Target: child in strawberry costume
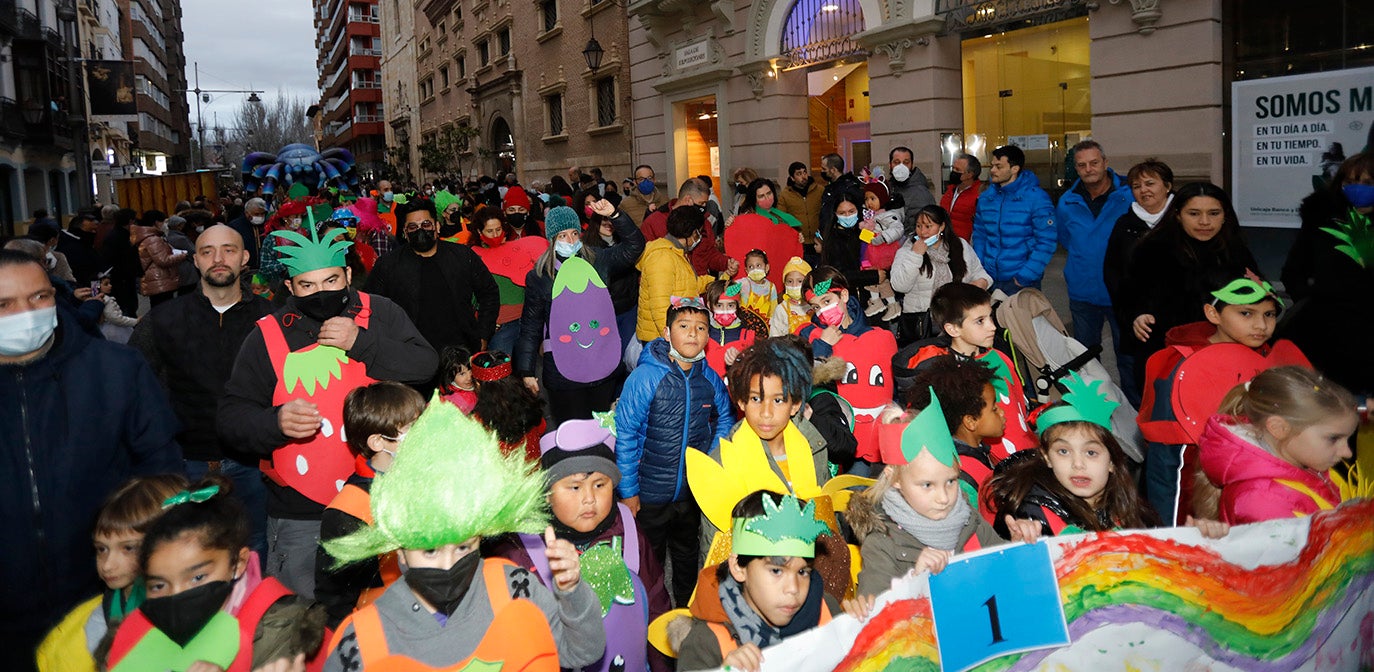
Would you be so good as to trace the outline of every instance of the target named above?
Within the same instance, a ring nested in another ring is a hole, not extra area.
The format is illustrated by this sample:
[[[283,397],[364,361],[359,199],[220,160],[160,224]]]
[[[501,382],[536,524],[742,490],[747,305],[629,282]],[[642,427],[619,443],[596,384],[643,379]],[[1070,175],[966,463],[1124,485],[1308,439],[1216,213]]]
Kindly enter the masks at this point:
[[[334,240],[337,230],[317,232],[314,223],[330,217],[328,205],[307,210],[309,238],[298,231],[277,231],[272,234],[294,244],[277,248],[290,277],[285,284],[291,295],[285,306],[259,321],[240,352],[220,405],[219,429],[227,444],[263,457],[262,469],[268,478],[268,572],[297,594],[313,598],[315,554],[321,513],[353,471],[353,460],[343,439],[342,405],[347,392],[380,379],[419,384],[429,381],[437,366],[437,356],[403,311],[388,299],[350,290],[351,271],[345,266],[345,253],[352,242]]]

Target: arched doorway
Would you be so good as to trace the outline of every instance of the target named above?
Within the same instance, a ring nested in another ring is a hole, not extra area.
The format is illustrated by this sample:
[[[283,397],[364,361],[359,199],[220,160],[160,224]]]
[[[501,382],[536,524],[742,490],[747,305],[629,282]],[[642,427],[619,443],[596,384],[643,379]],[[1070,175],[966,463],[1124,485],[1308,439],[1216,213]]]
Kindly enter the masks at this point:
[[[779,67],[785,70],[804,70],[807,78],[810,161],[813,169],[819,168],[820,156],[834,152],[844,157],[847,166],[855,171],[871,162],[870,142],[867,51],[852,38],[865,30],[864,12],[859,0],[795,0],[789,9],[782,27],[779,44]]]
[[[516,150],[513,135],[509,125],[504,118],[498,116],[493,120],[491,135],[491,150],[493,154],[493,165],[496,175],[515,170]]]

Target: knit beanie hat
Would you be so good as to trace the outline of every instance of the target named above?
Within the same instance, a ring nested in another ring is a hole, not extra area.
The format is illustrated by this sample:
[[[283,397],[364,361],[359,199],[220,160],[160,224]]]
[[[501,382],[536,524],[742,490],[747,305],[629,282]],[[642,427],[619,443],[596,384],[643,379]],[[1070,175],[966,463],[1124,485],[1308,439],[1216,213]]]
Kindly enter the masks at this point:
[[[550,209],[545,215],[545,234],[550,243],[554,241],[561,232],[568,230],[581,230],[581,222],[576,212],[567,206],[560,206]]]
[[[505,209],[515,206],[523,207],[526,211],[530,210],[532,206],[531,200],[523,188],[517,186],[513,186],[508,188],[503,199],[502,208]]]
[[[880,203],[880,207],[886,209],[890,201],[890,197],[888,189],[883,182],[874,180],[865,184],[863,190],[867,193],[874,193],[877,197]]]
[[[621,479],[614,451],[615,439],[614,432],[597,419],[578,419],[566,421],[554,431],[543,436],[540,443],[541,451],[540,463],[546,473],[547,482],[551,485],[562,479],[572,475],[594,472],[608,475],[617,486]]]

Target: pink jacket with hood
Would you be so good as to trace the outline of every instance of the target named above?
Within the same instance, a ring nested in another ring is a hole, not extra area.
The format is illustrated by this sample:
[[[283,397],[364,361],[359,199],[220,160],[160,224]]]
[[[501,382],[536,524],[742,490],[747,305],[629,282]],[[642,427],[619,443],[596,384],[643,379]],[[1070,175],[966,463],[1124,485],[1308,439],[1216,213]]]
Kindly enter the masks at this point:
[[[1209,419],[1200,441],[1202,469],[1211,482],[1222,489],[1219,511],[1220,518],[1231,525],[1310,515],[1325,508],[1335,507],[1341,501],[1339,491],[1327,474],[1319,474],[1293,465],[1269,452],[1236,431],[1240,428],[1231,417],[1216,415]]]

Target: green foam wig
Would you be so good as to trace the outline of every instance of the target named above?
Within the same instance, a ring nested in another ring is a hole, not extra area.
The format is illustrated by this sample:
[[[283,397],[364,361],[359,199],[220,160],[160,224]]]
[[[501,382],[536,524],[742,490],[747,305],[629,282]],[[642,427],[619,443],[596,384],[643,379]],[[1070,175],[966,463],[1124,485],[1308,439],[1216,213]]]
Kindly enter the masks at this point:
[[[341,566],[400,549],[430,549],[460,543],[472,537],[490,537],[515,532],[539,534],[549,522],[543,475],[537,465],[528,463],[521,450],[504,455],[494,434],[453,405],[435,398],[406,434],[391,469],[377,477],[371,488],[370,506],[374,523],[349,535],[324,542],[324,548]]]
[[[280,263],[287,268],[292,277],[314,270],[346,266],[346,250],[354,244],[348,240],[333,241],[335,237],[346,232],[343,228],[332,228],[322,232],[317,231],[317,222],[326,221],[332,212],[327,203],[306,209],[306,225],[302,227],[310,232],[310,238],[297,231],[286,229],[272,231],[270,234],[292,244],[276,246]],[[317,219],[321,215],[326,219]]]

